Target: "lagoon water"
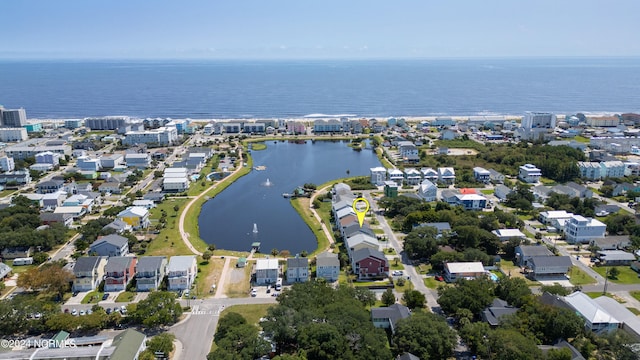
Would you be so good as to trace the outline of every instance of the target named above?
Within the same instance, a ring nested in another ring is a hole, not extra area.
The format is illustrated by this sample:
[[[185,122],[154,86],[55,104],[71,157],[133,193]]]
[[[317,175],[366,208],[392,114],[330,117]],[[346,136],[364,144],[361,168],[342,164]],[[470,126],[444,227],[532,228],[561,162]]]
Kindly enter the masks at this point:
[[[380,162],[373,151],[367,149],[357,152],[348,147],[346,142],[317,141],[313,144],[310,140],[303,144],[269,141],[266,150],[252,152],[254,166],[265,165],[267,170],[261,171],[254,170],[231,185],[221,193],[203,205],[199,218],[200,237],[208,243],[214,243],[218,249],[249,251],[252,242],[260,241],[262,253],[270,253],[271,249],[288,250],[293,255],[302,251],[312,252],[317,246],[315,236],[291,205],[289,199],[283,198],[282,193],[291,193],[295,187],[307,183],[319,184],[345,176],[348,169],[351,176],[368,176],[370,167],[380,166]],[[264,186],[268,178],[271,186]],[[258,232],[254,233],[254,223]]]

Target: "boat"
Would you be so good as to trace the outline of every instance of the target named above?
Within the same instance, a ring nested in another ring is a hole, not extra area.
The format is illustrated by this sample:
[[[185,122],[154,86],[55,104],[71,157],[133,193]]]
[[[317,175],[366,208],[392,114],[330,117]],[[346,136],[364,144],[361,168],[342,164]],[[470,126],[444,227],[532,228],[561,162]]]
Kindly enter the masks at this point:
[[[290,198],[291,196],[292,195],[288,193],[284,193],[281,195],[285,198]]]

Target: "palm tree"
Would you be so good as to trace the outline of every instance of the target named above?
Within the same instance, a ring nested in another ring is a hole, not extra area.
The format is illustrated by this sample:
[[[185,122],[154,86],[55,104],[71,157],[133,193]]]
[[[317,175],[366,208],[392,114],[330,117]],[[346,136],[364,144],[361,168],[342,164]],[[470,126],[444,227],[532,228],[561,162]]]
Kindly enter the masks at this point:
[[[346,171],[347,177],[350,175],[350,171],[348,168]]]

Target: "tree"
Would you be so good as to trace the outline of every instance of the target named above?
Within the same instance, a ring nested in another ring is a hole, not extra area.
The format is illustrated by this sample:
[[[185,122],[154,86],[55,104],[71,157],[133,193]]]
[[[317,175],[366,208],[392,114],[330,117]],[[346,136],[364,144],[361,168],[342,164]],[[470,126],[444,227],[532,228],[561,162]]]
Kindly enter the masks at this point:
[[[271,255],[276,256],[277,256],[279,252],[277,248],[273,248],[271,251]]]
[[[306,353],[308,359],[328,360],[339,359],[349,359],[344,356],[350,352],[346,338],[332,325],[324,323],[311,323],[301,329],[299,338],[300,340],[300,345]]]
[[[613,266],[615,267],[611,267],[608,272],[609,274],[609,278],[613,280],[617,280],[618,276],[620,275],[620,271],[617,267]]]
[[[376,295],[371,291],[367,288],[361,287],[356,287],[355,290],[355,295],[356,299],[366,306],[372,306],[375,304],[376,300]]]
[[[498,283],[496,287],[495,292],[496,296],[506,301],[512,306],[519,307],[523,305],[526,297],[531,295],[531,291],[528,286],[524,279],[513,277],[515,278],[503,277]]]
[[[393,337],[394,351],[396,355],[407,352],[411,353],[422,359],[445,359],[451,356],[454,347],[456,343],[456,333],[448,326],[443,318],[431,313],[418,312],[407,318],[399,320]]]
[[[229,312],[222,316],[219,321],[214,337],[214,341],[218,341],[226,336],[227,333],[231,328],[239,326],[247,323],[246,319],[240,314],[235,312]]]
[[[63,294],[70,288],[70,282],[74,280],[74,275],[67,270],[63,269],[61,264],[57,263],[51,263],[40,267],[31,269],[21,274],[18,278],[17,285],[21,287],[35,291],[41,291],[55,294],[62,298]]]
[[[384,306],[389,306],[393,305],[396,301],[396,297],[391,288],[387,288],[381,297],[381,300]]]
[[[419,308],[420,309],[424,307],[426,302],[426,299],[424,294],[416,290],[407,289],[404,293],[402,298],[408,308],[413,309]]]
[[[419,227],[411,231],[405,238],[403,248],[406,254],[412,259],[421,258],[428,258],[437,253],[439,248],[436,238],[437,234],[437,230],[433,227],[427,226]]]
[[[494,286],[493,282],[485,277],[471,280],[459,279],[453,287],[442,288],[438,290],[439,296],[438,302],[445,313],[451,314],[455,314],[459,308],[464,308],[469,310],[476,316],[492,302],[494,298]]]
[[[209,261],[213,255],[213,253],[209,250],[205,250],[202,255],[203,260],[208,263]]]
[[[160,291],[150,293],[146,299],[140,301],[129,314],[130,321],[135,324],[141,324],[149,328],[155,328],[175,324],[182,313],[182,308],[176,299],[176,295],[172,292]]]
[[[560,284],[556,283],[552,285],[545,285],[541,286],[540,291],[542,293],[547,292],[551,294],[562,296],[566,296],[570,294],[571,293],[570,289],[564,287]]]
[[[151,338],[147,343],[147,349],[151,351],[154,355],[157,352],[161,352],[167,357],[173,351],[174,347],[173,341],[175,340],[175,335],[168,333],[161,333]]]
[[[498,360],[509,360],[513,359],[524,360],[538,360],[542,358],[542,353],[533,338],[526,337],[514,330],[498,329],[489,333],[488,340],[488,350],[491,350],[487,358]]]

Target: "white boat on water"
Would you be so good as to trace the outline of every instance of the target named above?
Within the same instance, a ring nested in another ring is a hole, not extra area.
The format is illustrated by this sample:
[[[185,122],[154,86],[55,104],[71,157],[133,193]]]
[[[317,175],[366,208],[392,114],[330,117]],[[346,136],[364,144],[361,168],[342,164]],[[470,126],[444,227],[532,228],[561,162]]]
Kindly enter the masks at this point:
[[[291,197],[291,194],[287,193],[283,193],[282,195],[284,198],[288,198]]]

